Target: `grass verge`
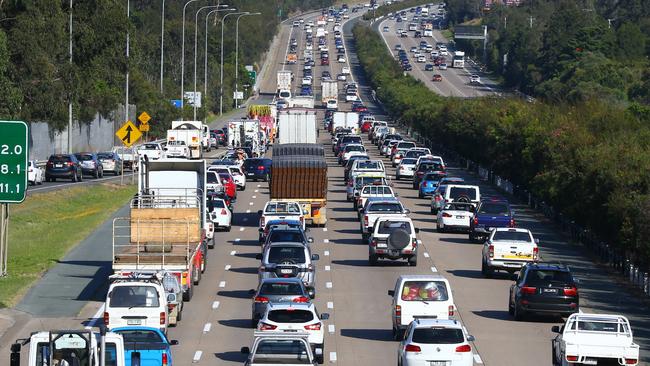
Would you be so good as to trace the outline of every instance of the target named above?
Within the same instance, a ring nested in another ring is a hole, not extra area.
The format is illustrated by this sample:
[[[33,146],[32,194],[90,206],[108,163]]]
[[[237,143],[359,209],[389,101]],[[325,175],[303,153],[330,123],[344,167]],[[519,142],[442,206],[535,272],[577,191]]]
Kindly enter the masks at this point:
[[[27,289],[70,250],[93,231],[117,209],[127,203],[135,192],[135,186],[131,185],[122,186],[106,183],[58,190],[51,192],[30,194],[22,204],[9,205],[9,221],[8,276],[0,279],[0,308],[13,306],[26,293]]]

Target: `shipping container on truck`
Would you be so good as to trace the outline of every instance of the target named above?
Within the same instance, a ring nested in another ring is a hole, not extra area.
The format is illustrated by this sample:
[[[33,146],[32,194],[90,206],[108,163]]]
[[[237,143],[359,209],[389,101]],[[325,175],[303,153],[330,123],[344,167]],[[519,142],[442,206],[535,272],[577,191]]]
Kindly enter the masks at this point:
[[[300,143],[316,144],[317,140],[317,132],[316,111],[309,109],[293,109],[282,110],[279,112],[278,125],[278,131],[277,140],[279,144]],[[274,149],[273,155],[277,154]]]
[[[270,196],[271,200],[297,201],[306,212],[305,219],[308,224],[319,226],[324,226],[327,221],[327,164],[325,158],[323,146],[315,143],[306,144],[302,143],[288,144],[275,145],[273,149],[270,189]]]
[[[327,101],[332,100],[338,100],[338,82],[335,80],[323,80],[321,83],[322,87],[321,88],[321,101],[323,106],[327,106]]]
[[[289,100],[289,108],[308,108],[313,109],[314,107],[314,97],[312,96],[295,96]]]
[[[260,130],[264,132],[263,139],[264,140],[260,142],[265,145],[272,142],[275,134],[276,126],[277,108],[274,104],[267,105],[250,105],[248,109],[248,119],[259,120],[260,126]]]
[[[130,216],[115,218],[113,222],[112,244],[113,248],[112,269],[117,274],[131,273],[141,271],[167,271],[178,277],[183,288],[183,297],[187,302],[192,298],[195,285],[200,282],[202,273],[205,269],[207,249],[206,231],[209,225],[206,215],[206,160],[161,159],[153,161],[142,161],[138,181],[138,192],[130,202]]]

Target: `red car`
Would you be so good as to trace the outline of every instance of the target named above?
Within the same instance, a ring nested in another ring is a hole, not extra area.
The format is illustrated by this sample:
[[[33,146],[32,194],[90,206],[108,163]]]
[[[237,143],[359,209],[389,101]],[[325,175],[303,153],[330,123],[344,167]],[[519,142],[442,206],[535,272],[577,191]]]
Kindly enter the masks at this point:
[[[442,80],[442,75],[438,74],[434,74],[432,80],[432,81],[437,82],[443,81]]]
[[[220,173],[219,176],[221,180],[221,182],[224,187],[224,194],[232,199],[236,199],[237,194],[236,191],[236,185],[234,181],[234,180],[230,174]]]
[[[329,65],[329,59],[327,58],[322,58],[321,61],[321,65]]]
[[[361,104],[354,104],[352,107],[352,111],[355,112],[359,113],[363,112],[367,112],[368,110],[368,108]]]
[[[361,128],[361,132],[364,133],[368,132],[371,129],[372,125],[372,121],[366,121],[362,124]]]

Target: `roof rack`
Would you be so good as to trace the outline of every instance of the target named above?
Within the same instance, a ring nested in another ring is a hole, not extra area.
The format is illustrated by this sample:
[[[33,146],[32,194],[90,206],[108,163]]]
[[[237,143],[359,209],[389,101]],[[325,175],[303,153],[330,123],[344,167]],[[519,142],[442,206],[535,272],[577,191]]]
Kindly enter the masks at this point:
[[[121,282],[142,282],[157,283],[161,283],[163,278],[167,275],[167,271],[136,271],[128,273],[120,273],[114,274],[108,277],[110,283]]]

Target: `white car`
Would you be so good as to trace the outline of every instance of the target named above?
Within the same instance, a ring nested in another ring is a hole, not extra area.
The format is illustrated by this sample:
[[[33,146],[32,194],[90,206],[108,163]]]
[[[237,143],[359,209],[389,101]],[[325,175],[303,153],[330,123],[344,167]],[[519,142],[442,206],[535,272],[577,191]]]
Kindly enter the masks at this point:
[[[213,231],[220,230],[231,231],[232,213],[227,206],[224,200],[220,198],[214,198],[209,202],[209,206],[210,211],[209,218],[213,225]]]
[[[495,228],[491,232],[482,249],[482,274],[487,277],[491,276],[495,270],[503,270],[512,273],[521,269],[526,263],[539,261],[539,256],[538,239],[534,239],[532,234],[529,230],[520,228]]]
[[[439,56],[440,55],[438,50],[434,50],[430,52],[430,55],[433,60],[434,58]]]
[[[233,166],[228,166],[229,171],[236,185],[239,190],[244,191],[246,187],[246,177],[244,173],[239,165],[231,165]]]
[[[311,303],[309,298],[299,298],[297,303],[295,298],[292,302],[287,302],[269,303],[264,314],[258,323],[257,331],[262,332],[282,332],[290,334],[299,331],[308,333],[308,341],[314,352],[316,360],[319,364],[323,364],[324,348],[324,339],[325,327],[321,320],[329,320],[329,314],[323,313],[319,315],[313,303]]]
[[[476,74],[474,74],[470,76],[470,84],[479,84],[481,83],[480,76]]]
[[[313,50],[313,44],[311,43],[307,43],[306,46],[306,50]]]
[[[340,63],[344,63],[346,62],[346,58],[342,55],[339,55],[337,61]]]
[[[420,63],[425,63],[426,61],[426,57],[424,56],[421,56],[417,57],[417,62]]]
[[[356,93],[346,93],[346,102],[353,102],[358,100],[358,97]]]
[[[347,77],[346,75],[341,73],[337,75],[337,80],[340,81],[347,81]]]
[[[44,173],[43,169],[37,166],[36,161],[32,160],[31,159],[28,163],[28,180],[29,184],[34,185],[36,184],[41,185],[43,182],[43,177]]]
[[[403,158],[398,165],[396,171],[396,179],[399,180],[403,178],[413,178],[415,171],[416,164],[417,160],[413,158]]]
[[[448,56],[448,51],[445,49],[440,49],[440,51],[439,51],[441,56]]]
[[[438,211],[437,215],[436,228],[438,232],[443,232],[453,230],[469,231],[470,226],[470,221],[474,215],[474,206],[470,203],[456,202],[452,202],[444,205],[443,209]],[[434,213],[433,207],[430,212]]]
[[[398,351],[398,363],[403,366],[472,366],[474,361],[472,349],[470,342],[474,342],[474,337],[465,333],[465,329],[459,321],[455,320],[427,319],[416,319],[410,324],[404,338],[400,343]]]
[[[224,188],[220,178],[219,174],[215,171],[208,170],[206,173],[206,191],[211,192],[211,191],[219,193],[223,192]]]
[[[349,75],[350,73],[350,68],[348,67],[343,67],[341,71],[341,73],[345,75]]]
[[[326,109],[338,110],[338,103],[336,99],[328,99],[326,103]]]
[[[312,78],[308,77],[306,77],[302,79],[302,85],[307,85],[311,86],[312,84]]]
[[[447,70],[448,66],[446,63],[442,63],[439,65],[439,69],[442,70]]]

